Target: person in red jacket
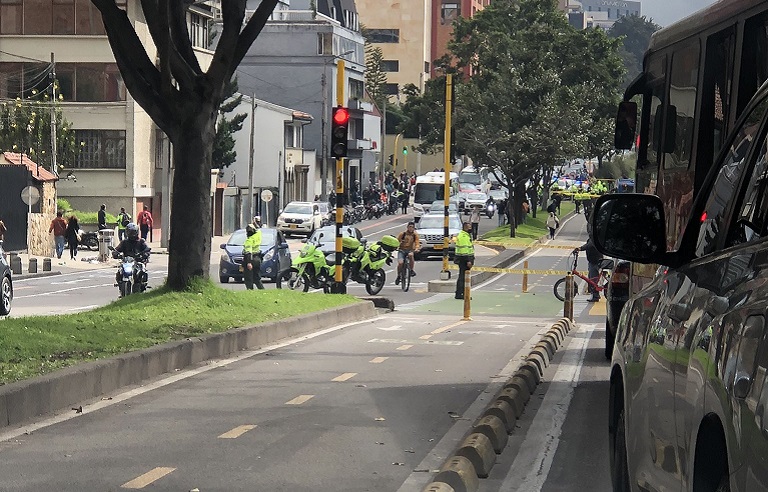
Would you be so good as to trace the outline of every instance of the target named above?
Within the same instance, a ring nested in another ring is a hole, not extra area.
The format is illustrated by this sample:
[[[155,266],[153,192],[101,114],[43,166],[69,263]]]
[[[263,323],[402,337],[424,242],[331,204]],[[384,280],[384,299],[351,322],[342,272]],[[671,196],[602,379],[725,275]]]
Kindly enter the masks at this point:
[[[153,226],[153,219],[151,214],[148,209],[148,206],[144,205],[143,209],[137,216],[137,221],[139,225],[141,233],[141,238],[147,241],[147,236],[149,231]]]

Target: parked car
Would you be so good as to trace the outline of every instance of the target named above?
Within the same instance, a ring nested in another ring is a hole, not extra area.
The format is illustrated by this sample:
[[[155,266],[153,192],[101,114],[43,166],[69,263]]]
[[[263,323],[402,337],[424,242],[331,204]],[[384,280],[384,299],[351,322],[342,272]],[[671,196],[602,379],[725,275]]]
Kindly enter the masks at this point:
[[[596,199],[592,225],[596,245],[604,254],[638,263],[662,266],[648,284],[627,302],[619,319],[611,366],[608,425],[613,488],[618,491],[651,490],[725,491],[744,492],[768,489],[768,322],[768,190],[765,177],[768,171],[768,86],[763,85],[734,127],[710,173],[703,179],[674,250],[668,250],[666,212],[679,221],[679,209],[667,211],[659,196],[638,194],[609,194]]]
[[[488,200],[488,196],[484,193],[478,192],[470,193],[466,196],[465,208],[464,209],[465,214],[469,213],[471,207],[480,207],[484,213],[486,209],[486,204]]]
[[[443,200],[437,200],[433,201],[427,213],[430,214],[444,214],[444,209],[445,205]],[[449,202],[449,214],[454,214],[458,213],[458,202],[452,198]]]
[[[420,237],[421,249],[418,257],[427,257],[431,255],[442,255],[444,246],[444,213],[431,213],[423,215],[417,225],[417,231]],[[455,247],[453,240],[462,228],[461,219],[457,213],[451,213],[449,216],[449,233],[450,237],[449,246],[449,256],[452,257]]]
[[[316,203],[310,202],[289,202],[278,216],[276,225],[277,229],[287,235],[298,234],[302,234],[308,237],[317,229],[322,227],[323,217],[319,209],[315,208]]]
[[[335,252],[335,240],[336,228],[335,224],[330,226],[326,226],[316,230],[305,242],[313,243],[319,246],[321,251],[326,255]],[[350,226],[342,226],[341,231],[343,237],[353,237],[359,240],[363,240],[363,234],[358,228]]]
[[[267,278],[276,283],[277,288],[281,288],[281,281],[289,275],[291,264],[291,256],[288,246],[282,233],[276,229],[262,227],[262,243],[260,249],[263,256],[260,270],[262,278]],[[238,281],[243,281],[243,273],[241,269],[243,258],[243,246],[247,237],[245,229],[239,229],[232,234],[226,243],[219,245],[224,250],[220,258],[219,278],[221,283],[228,283],[230,278]]]
[[[9,314],[11,310],[11,306],[13,298],[13,288],[11,268],[6,259],[5,253],[2,248],[2,244],[0,241],[0,316],[4,316]]]
[[[509,198],[508,197],[508,191],[505,189],[491,189],[488,194],[488,196],[494,200],[497,203],[501,200]]]

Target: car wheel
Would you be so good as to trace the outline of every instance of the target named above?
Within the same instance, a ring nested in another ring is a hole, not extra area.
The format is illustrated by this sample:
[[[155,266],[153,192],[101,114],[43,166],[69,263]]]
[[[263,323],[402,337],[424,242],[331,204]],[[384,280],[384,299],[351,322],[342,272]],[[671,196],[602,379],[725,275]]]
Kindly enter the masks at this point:
[[[10,279],[7,277],[3,277],[0,286],[0,315],[7,315],[11,312],[12,290],[12,285]]]
[[[606,359],[610,360],[612,356],[613,347],[615,343],[615,334],[611,330],[610,325],[608,320],[606,320],[606,324],[605,326],[606,330],[605,347],[605,352],[604,354]]]
[[[282,280],[283,276],[282,274],[278,272],[278,273],[274,279],[273,280],[273,281],[275,284],[276,289],[282,289]]]
[[[220,283],[228,283],[230,277],[228,276],[220,276],[219,279],[220,279]]]
[[[611,478],[614,492],[630,492],[628,464],[627,459],[626,433],[625,430],[625,410],[622,408],[616,423],[613,452],[613,467],[611,470]]]

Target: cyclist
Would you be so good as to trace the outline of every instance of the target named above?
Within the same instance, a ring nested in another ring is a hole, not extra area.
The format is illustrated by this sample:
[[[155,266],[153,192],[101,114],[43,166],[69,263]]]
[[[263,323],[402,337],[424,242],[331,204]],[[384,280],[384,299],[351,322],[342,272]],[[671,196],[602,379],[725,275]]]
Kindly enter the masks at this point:
[[[415,230],[415,223],[411,221],[408,222],[406,230],[400,233],[397,238],[399,242],[397,278],[395,282],[396,286],[400,283],[402,270],[404,261],[408,259],[410,267],[410,275],[415,276],[416,274],[414,270],[414,256],[420,249],[420,239],[418,234]]]
[[[591,279],[596,279],[600,276],[599,265],[604,256],[599,252],[594,244],[590,235],[586,243],[579,247],[573,250],[573,254],[578,255],[579,251],[586,251],[586,253],[588,264],[588,277]],[[598,302],[600,298],[599,292],[590,284],[589,288],[591,295],[587,302]]]

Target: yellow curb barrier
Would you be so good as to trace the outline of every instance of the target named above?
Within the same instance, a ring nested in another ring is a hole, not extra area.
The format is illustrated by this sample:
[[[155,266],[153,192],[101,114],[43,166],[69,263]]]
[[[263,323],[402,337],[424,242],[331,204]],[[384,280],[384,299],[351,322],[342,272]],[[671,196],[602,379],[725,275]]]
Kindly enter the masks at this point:
[[[477,433],[473,433],[466,438],[456,453],[457,456],[463,456],[469,460],[472,464],[478,477],[481,478],[487,478],[496,460],[496,454],[491,441],[485,434]]]
[[[566,271],[552,270],[535,270],[515,269],[501,268],[489,267],[473,266],[470,271],[475,272],[475,271],[484,272],[503,273],[516,274],[545,275],[552,275],[563,276],[570,272]],[[458,266],[454,265],[450,265],[447,267],[451,270],[458,270]],[[582,275],[587,276],[588,272],[580,272]]]

